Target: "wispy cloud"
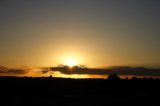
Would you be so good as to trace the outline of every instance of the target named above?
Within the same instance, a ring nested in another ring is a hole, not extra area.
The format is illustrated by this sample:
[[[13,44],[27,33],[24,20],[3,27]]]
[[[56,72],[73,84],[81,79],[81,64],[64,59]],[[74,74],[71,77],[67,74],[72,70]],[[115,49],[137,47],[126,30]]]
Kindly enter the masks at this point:
[[[2,66],[0,66],[0,75],[3,76],[25,76],[36,77],[43,76],[47,73],[49,72],[49,68],[47,67],[33,67],[35,68],[30,67],[16,68],[12,69],[14,68],[9,68]]]
[[[4,73],[13,74],[24,74],[28,72],[27,70],[19,69],[12,69],[2,66],[0,66],[0,73]]]

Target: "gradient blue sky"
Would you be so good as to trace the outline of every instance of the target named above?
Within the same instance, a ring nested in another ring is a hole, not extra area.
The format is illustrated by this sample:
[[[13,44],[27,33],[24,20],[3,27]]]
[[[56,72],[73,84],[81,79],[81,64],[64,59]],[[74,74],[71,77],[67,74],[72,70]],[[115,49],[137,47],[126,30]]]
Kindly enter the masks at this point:
[[[160,0],[0,0],[0,64],[6,66],[12,67],[21,66],[50,66],[59,64],[63,64],[66,58],[75,58],[78,64],[82,64],[91,67],[98,67],[114,65],[129,65],[133,66],[137,65],[139,66],[160,67],[160,5]]]

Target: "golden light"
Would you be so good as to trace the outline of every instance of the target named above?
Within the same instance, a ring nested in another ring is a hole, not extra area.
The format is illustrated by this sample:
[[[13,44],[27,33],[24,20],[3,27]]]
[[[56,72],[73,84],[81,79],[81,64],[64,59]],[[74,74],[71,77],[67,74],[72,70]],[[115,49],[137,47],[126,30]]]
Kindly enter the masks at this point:
[[[66,65],[70,67],[82,65],[83,64],[84,65],[88,65],[86,64],[88,61],[88,57],[85,57],[87,56],[83,54],[85,53],[81,53],[81,50],[79,53],[79,51],[75,49],[74,51],[69,49],[69,50],[68,52],[65,48],[63,52],[63,50],[59,53],[60,52],[55,53],[54,57],[52,59],[51,63],[52,65],[55,61],[55,65]]]
[[[70,57],[69,57],[64,60],[64,64],[69,66],[72,67],[78,65],[76,58]]]

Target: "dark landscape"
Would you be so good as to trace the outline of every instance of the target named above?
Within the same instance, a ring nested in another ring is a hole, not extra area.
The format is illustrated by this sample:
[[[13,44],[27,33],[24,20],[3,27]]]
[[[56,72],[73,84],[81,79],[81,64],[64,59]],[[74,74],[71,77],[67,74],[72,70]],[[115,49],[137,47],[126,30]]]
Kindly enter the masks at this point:
[[[3,106],[7,105],[5,106],[29,105],[27,106],[34,105],[36,106],[41,105],[50,105],[54,106],[59,105],[100,105],[98,106],[105,105],[126,105],[130,106],[139,105],[143,105],[158,106],[159,103],[160,87],[159,85],[160,79],[151,79],[153,78],[147,79],[134,78],[130,79],[119,79],[118,77],[110,76],[110,78],[106,79],[74,79],[64,78],[42,77],[33,78],[29,77],[0,77],[0,81],[1,87],[0,86],[1,94],[0,96],[1,104],[5,104]]]

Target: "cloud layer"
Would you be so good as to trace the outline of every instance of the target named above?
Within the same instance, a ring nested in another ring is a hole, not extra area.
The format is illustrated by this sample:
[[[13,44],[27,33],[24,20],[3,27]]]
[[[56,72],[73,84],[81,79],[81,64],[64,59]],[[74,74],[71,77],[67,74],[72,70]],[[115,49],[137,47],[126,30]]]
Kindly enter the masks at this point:
[[[73,74],[80,75],[109,75],[113,74],[124,75],[128,75],[145,76],[160,76],[160,69],[156,69],[140,67],[136,67],[122,66],[116,66],[105,68],[87,68],[83,66],[77,66],[71,67],[65,66],[49,67],[31,68],[23,68],[11,69],[0,65],[0,76],[21,76],[36,77],[47,76],[52,75],[56,77],[58,77],[68,75],[75,75]],[[58,75],[57,73],[58,71]]]
[[[154,69],[141,67],[137,67],[121,66],[116,66],[105,68],[87,68],[76,66],[71,68],[67,66],[62,66],[64,67],[60,66],[62,67],[52,67],[51,66],[50,71],[60,71],[61,73],[68,74],[90,74],[105,75],[113,74],[126,75],[137,75],[144,76],[142,75],[147,76],[160,76],[160,69]]]

